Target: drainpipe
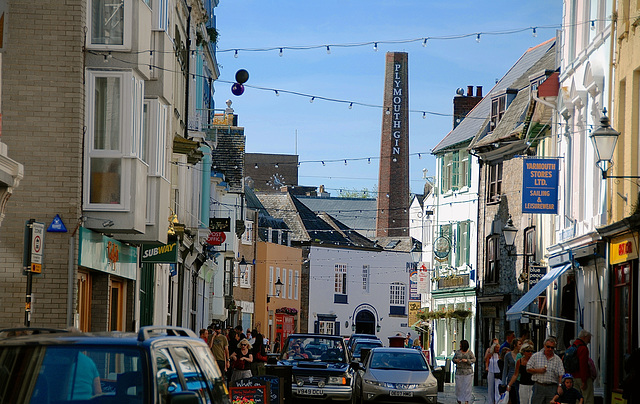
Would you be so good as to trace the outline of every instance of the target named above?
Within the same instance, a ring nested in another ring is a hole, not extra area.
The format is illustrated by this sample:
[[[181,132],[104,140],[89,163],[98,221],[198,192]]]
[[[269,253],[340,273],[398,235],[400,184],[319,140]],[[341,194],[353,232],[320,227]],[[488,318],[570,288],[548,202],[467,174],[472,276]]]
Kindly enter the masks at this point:
[[[211,194],[210,196],[211,182],[211,169],[212,165],[211,148],[206,143],[202,143],[199,149],[204,155],[202,159],[202,185],[200,221],[203,227],[207,228],[209,226],[210,210],[210,202]]]
[[[191,6],[187,5],[188,13],[186,27],[186,51],[185,70],[186,74],[185,81],[185,121],[184,138],[187,139],[189,138],[188,130],[189,132],[189,96],[190,82],[189,78],[190,74],[190,70],[191,36]]]

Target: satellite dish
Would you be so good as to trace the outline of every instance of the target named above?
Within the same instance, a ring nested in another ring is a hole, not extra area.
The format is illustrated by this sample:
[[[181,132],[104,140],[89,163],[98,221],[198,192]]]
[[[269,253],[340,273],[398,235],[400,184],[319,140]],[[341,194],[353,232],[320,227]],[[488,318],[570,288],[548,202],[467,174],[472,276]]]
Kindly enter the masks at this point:
[[[456,90],[456,94],[461,96],[464,95],[464,90],[463,88],[459,88]]]

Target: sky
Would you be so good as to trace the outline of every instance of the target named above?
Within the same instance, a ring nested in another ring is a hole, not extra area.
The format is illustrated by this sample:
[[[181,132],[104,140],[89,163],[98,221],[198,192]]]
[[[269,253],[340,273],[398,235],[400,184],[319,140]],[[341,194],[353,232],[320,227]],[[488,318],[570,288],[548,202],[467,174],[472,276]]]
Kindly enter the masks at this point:
[[[334,197],[345,191],[377,190],[386,52],[408,52],[409,109],[417,111],[409,114],[410,162],[410,186],[413,193],[423,193],[425,177],[434,177],[436,161],[430,150],[452,130],[453,98],[458,88],[482,86],[484,96],[527,49],[554,37],[562,19],[562,0],[385,0],[330,0],[320,1],[298,0],[221,0],[215,11],[218,33],[217,56],[221,76],[215,86],[216,108],[224,108],[226,100],[230,99],[240,127],[245,127],[247,153],[299,154],[298,184],[306,186],[323,186]],[[238,69],[247,69],[249,76],[243,95],[237,97],[230,92]],[[285,49],[289,47],[315,47],[319,48],[302,50]],[[277,48],[269,51],[246,51],[267,48]],[[465,35],[462,39],[443,39]],[[342,101],[327,101],[313,96]],[[415,38],[414,42],[396,43]]]

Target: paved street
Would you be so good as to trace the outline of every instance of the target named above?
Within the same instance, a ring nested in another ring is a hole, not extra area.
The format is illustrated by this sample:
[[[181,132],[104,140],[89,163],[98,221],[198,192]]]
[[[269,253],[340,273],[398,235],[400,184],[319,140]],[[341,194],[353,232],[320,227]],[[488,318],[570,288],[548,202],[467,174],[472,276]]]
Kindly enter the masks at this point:
[[[455,395],[455,383],[445,383],[444,392],[438,392],[438,403],[443,404],[456,404],[457,402]],[[487,386],[474,386],[472,394],[473,398],[472,403],[482,404],[487,402]]]

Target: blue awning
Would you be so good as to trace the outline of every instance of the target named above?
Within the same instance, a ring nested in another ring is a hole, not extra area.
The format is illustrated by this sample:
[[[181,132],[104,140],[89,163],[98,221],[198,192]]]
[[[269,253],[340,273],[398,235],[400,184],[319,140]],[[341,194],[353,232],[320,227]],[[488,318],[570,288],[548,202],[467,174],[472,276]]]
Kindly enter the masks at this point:
[[[506,313],[507,320],[519,320],[523,315],[536,316],[540,316],[540,314],[528,312],[527,310],[529,305],[553,282],[572,267],[572,263],[567,263],[567,264],[555,267],[548,272],[545,276],[514,304]],[[557,318],[558,320],[572,322],[571,320]],[[541,316],[545,318],[549,316]]]

